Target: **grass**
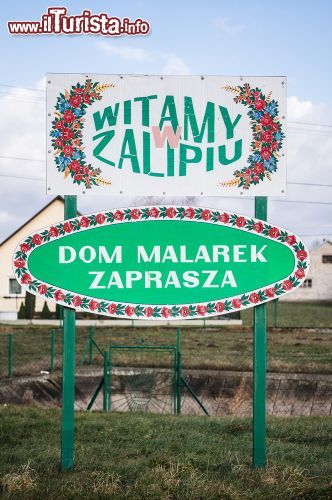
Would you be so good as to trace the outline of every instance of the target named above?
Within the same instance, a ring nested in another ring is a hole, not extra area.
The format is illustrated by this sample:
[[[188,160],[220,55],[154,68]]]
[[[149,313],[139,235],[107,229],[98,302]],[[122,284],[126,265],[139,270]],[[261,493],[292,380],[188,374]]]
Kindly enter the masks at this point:
[[[328,444],[332,429],[332,419],[319,417],[303,418],[276,418],[268,420],[268,469],[253,470],[251,466],[251,420],[234,418],[175,417],[159,415],[76,413],[76,470],[61,474],[58,469],[60,437],[60,411],[7,407],[0,410],[0,433],[1,447],[0,470],[2,498],[66,498],[157,499],[288,499],[315,499],[331,498],[332,478],[331,448]]]

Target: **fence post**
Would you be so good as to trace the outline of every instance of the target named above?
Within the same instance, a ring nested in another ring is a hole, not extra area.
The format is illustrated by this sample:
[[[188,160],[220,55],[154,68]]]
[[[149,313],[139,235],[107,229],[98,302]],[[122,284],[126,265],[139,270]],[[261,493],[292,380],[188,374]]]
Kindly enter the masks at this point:
[[[94,334],[93,330],[93,326],[91,325],[90,324],[89,335],[89,365],[92,365],[93,361],[93,334]]]
[[[54,369],[54,365],[55,347],[55,332],[54,328],[51,332],[51,350],[50,367],[50,371],[51,373]]]
[[[10,378],[10,380],[13,376],[13,368],[12,364],[13,350],[13,336],[14,335],[10,334],[8,336],[8,378]]]
[[[109,355],[107,351],[105,351],[104,354],[104,376],[103,397],[103,411],[106,412],[110,411],[109,390]]]
[[[267,346],[266,323],[266,304],[262,304],[254,307],[254,334],[253,357],[253,468],[265,467],[266,463],[266,350]],[[267,197],[255,197],[255,217],[267,221]]]
[[[274,327],[277,327],[278,315],[278,303],[279,299],[277,299],[279,298],[275,299],[274,304]]]
[[[178,328],[177,331],[177,414],[181,416],[182,396],[182,373],[181,366],[182,362],[181,343],[181,337],[180,328]]]

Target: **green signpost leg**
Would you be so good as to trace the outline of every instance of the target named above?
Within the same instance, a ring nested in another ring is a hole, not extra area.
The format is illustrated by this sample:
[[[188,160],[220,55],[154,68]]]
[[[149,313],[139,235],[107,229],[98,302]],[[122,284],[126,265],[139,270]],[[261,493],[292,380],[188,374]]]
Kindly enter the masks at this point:
[[[63,471],[72,469],[74,466],[74,413],[75,391],[75,310],[65,307],[63,309],[63,368],[62,391],[62,420],[61,443],[61,468]],[[66,219],[77,216],[77,196],[65,196],[64,218]]]
[[[182,363],[181,342],[181,336],[180,329],[178,329],[177,332],[177,399],[176,397],[177,405],[177,414],[181,416],[182,402],[182,372],[181,367]]]
[[[265,467],[266,463],[266,349],[267,345],[266,324],[266,305],[262,304],[254,307],[254,336],[253,359],[253,468]],[[255,217],[267,221],[267,197],[255,197]]]

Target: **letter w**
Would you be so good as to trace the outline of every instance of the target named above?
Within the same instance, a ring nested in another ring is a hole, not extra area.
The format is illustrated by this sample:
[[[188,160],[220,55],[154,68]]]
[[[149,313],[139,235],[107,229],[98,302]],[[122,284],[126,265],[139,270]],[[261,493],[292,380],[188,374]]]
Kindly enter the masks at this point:
[[[182,127],[178,126],[175,134],[172,126],[165,126],[161,132],[158,126],[151,126],[151,128],[156,148],[162,148],[165,142],[166,138],[170,147],[173,149],[177,148],[179,143]]]

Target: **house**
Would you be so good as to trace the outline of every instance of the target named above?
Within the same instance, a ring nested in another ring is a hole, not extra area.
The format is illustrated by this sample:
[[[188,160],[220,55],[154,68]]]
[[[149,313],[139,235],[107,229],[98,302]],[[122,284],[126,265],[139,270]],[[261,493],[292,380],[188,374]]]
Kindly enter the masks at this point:
[[[57,196],[43,208],[3,241],[0,245],[0,320],[17,319],[17,314],[21,304],[25,298],[25,289],[15,279],[12,268],[12,257],[18,243],[27,235],[39,229],[60,221],[64,219],[64,200],[61,196]],[[35,311],[42,311],[44,303],[43,299],[36,297],[36,302]],[[52,302],[48,302],[48,306],[51,311],[55,311],[55,304]]]
[[[332,241],[325,241],[323,244],[310,252],[310,267],[308,275],[302,286],[293,292],[285,296],[282,300],[293,301],[332,301]]]

